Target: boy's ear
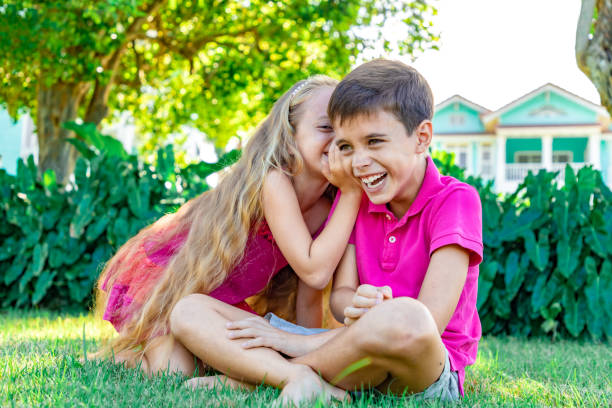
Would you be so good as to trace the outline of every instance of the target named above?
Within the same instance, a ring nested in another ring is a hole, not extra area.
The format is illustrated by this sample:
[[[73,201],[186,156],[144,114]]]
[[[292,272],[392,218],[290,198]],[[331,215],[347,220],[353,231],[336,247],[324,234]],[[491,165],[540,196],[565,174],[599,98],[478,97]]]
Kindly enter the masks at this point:
[[[414,134],[417,139],[417,145],[416,147],[417,153],[423,153],[427,152],[432,140],[433,132],[433,128],[431,120],[424,120],[419,124],[415,130]]]

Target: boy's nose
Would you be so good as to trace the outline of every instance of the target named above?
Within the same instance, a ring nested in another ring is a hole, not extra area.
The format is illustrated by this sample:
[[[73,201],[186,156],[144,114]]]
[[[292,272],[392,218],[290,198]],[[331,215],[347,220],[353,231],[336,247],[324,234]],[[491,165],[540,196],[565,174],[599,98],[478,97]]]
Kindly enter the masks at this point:
[[[352,158],[352,167],[355,169],[360,169],[364,167],[367,167],[371,162],[371,160],[369,156],[358,151],[355,151]]]

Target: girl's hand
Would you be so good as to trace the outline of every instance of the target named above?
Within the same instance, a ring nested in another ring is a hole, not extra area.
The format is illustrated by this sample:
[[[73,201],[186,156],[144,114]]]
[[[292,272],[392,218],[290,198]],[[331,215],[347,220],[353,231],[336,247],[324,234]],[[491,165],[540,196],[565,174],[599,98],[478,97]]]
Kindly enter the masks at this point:
[[[352,300],[352,306],[346,307],[344,311],[345,318],[343,323],[348,326],[355,322],[371,308],[381,303],[386,300],[392,299],[392,289],[388,286],[380,287],[376,287],[372,285],[365,284],[359,286]]]
[[[245,339],[241,346],[246,349],[261,347],[268,347],[291,357],[297,357],[307,353],[312,350],[308,345],[309,336],[305,336],[294,334],[275,328],[264,318],[258,316],[236,321],[226,323],[227,333],[227,337],[231,339]]]
[[[345,194],[349,191],[353,191],[358,192],[361,196],[361,187],[355,180],[351,173],[350,173],[344,169],[340,156],[339,148],[332,142],[329,149],[327,158],[322,157],[322,171],[324,175],[330,183],[337,187]]]

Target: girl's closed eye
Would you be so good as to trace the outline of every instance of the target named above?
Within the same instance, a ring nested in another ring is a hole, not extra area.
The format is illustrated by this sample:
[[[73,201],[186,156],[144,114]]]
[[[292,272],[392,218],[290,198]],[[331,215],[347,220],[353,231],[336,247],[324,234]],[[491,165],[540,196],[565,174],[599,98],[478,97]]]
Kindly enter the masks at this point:
[[[320,131],[327,133],[330,133],[334,131],[333,127],[331,125],[327,124],[323,125],[321,125],[317,127]]]

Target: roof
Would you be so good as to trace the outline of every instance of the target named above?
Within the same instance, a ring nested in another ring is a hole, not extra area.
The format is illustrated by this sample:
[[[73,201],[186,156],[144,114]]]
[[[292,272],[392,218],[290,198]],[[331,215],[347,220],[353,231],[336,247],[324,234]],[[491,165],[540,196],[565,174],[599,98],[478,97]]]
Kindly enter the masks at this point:
[[[495,119],[514,108],[518,106],[537,95],[543,92],[552,91],[557,93],[577,103],[578,104],[594,111],[600,115],[608,117],[609,115],[606,109],[600,105],[593,103],[562,88],[551,83],[548,83],[526,94],[495,111],[487,113],[482,116],[482,121],[485,123]]]
[[[475,110],[480,114],[489,113],[490,110],[467,99],[457,94],[456,94],[436,105],[434,110],[439,111],[450,105],[454,103],[458,103],[463,104]]]

